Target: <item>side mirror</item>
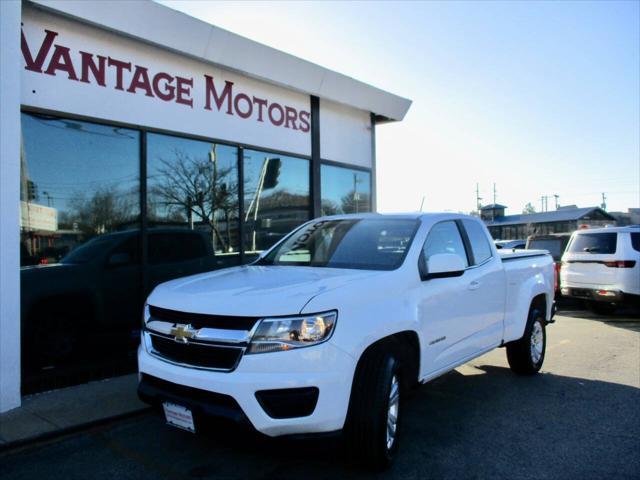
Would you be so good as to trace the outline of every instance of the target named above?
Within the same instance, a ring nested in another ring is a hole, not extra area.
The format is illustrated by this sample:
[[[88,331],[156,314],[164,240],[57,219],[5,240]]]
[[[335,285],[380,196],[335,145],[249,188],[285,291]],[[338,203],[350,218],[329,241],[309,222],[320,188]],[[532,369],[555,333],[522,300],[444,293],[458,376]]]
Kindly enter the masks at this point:
[[[109,257],[108,262],[108,266],[114,267],[126,265],[131,263],[131,256],[127,253],[115,253]]]
[[[459,255],[446,253],[432,255],[427,261],[426,270],[422,276],[424,280],[435,278],[457,277],[463,275],[466,267],[464,260]]]

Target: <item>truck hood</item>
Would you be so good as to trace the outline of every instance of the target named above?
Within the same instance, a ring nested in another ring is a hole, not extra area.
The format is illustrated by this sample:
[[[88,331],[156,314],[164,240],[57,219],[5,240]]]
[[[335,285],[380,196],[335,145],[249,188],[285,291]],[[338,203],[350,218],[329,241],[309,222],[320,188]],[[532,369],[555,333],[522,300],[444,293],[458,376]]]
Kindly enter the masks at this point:
[[[186,312],[233,316],[252,316],[256,317],[290,315],[299,313],[312,298],[325,292],[384,273],[377,271],[291,266],[256,266],[250,265],[216,271],[178,279],[159,285],[148,298],[148,304],[163,308]]]

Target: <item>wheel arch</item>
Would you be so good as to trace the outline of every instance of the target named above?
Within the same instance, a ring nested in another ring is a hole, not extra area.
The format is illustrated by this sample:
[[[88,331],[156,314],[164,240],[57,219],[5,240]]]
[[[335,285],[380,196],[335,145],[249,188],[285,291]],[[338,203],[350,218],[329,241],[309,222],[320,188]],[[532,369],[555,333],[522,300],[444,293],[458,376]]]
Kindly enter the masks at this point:
[[[544,316],[545,320],[548,320],[547,311],[547,297],[545,293],[542,293],[537,295],[532,299],[529,312],[530,312],[536,307],[540,309]]]
[[[388,350],[396,354],[401,362],[404,374],[403,378],[406,386],[412,386],[418,383],[419,379],[421,356],[420,340],[418,333],[414,330],[404,330],[389,335],[379,339],[367,346],[361,354],[356,365],[354,379],[356,378],[366,356],[380,349]]]

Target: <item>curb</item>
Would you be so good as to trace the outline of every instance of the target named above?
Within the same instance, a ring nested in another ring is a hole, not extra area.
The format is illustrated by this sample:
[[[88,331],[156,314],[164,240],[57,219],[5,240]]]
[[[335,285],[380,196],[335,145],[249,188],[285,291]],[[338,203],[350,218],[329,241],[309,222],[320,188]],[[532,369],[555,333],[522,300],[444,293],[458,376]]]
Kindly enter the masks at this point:
[[[0,455],[20,448],[32,446],[36,444],[85,431],[114,422],[136,417],[152,411],[152,407],[149,406],[134,410],[125,413],[98,419],[76,425],[65,427],[22,439],[17,440],[0,445]]]

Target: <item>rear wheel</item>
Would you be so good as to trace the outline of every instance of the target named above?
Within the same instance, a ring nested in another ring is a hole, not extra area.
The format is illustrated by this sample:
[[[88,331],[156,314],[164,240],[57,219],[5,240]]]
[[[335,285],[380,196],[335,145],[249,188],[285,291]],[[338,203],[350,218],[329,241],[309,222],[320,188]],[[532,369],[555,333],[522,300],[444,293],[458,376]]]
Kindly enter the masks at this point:
[[[401,413],[401,399],[403,395],[403,387],[401,365],[396,355],[381,348],[377,348],[367,354],[359,363],[354,380],[345,432],[349,449],[353,455],[365,468],[378,471],[388,468],[392,463],[398,448]]]
[[[546,323],[541,310],[537,307],[533,307],[530,312],[529,316],[523,337],[517,341],[511,342],[506,345],[508,362],[512,371],[521,375],[532,375],[537,373],[540,369],[544,360],[546,349]]]

